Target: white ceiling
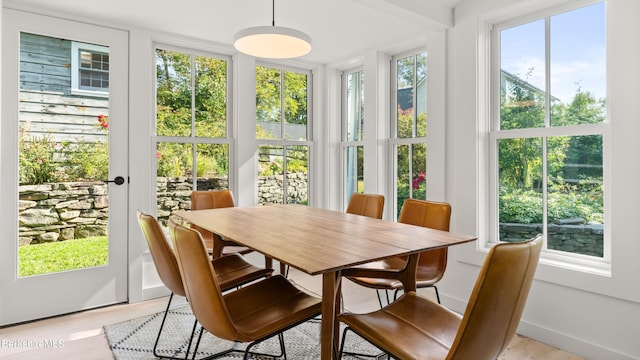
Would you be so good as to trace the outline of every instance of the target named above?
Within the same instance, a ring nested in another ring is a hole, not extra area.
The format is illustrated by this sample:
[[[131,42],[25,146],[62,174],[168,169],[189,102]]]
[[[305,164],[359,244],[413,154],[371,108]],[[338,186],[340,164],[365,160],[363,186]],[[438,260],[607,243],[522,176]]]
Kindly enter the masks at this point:
[[[345,61],[367,49],[373,48],[391,51],[425,36],[425,30],[431,28],[445,28],[453,25],[453,8],[463,0],[275,0],[275,25],[298,29],[310,35],[313,42],[313,50],[300,60],[316,63],[333,63]],[[235,33],[247,27],[271,25],[272,9],[272,0],[187,0],[177,1],[155,0],[104,0],[100,1],[80,0],[6,0],[2,3],[7,7],[38,11],[43,10],[74,19],[83,18],[126,28],[132,27],[160,31],[230,45]]]

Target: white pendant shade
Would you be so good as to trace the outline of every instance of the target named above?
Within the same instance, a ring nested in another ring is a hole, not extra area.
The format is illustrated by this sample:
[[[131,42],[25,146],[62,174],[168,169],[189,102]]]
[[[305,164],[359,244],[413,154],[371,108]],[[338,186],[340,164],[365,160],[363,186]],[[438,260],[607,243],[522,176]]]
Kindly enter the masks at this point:
[[[237,33],[234,38],[234,47],[241,52],[255,57],[277,59],[293,58],[303,56],[311,51],[311,38],[306,34],[300,31],[290,28],[275,26],[260,26],[245,29]]]

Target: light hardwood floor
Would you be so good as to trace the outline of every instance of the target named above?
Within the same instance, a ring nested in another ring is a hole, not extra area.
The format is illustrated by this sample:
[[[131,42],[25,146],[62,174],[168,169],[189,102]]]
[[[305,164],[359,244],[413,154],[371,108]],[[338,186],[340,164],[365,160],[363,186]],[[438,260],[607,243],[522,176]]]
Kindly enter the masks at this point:
[[[0,328],[0,360],[69,359],[90,359],[95,360],[114,359],[103,332],[103,326],[164,310],[167,301],[165,297],[132,304],[121,304],[4,328]],[[544,359],[553,360],[578,360],[582,358],[521,336],[515,336],[509,348],[500,356],[500,360]],[[378,307],[375,291],[360,287],[348,281],[343,281],[344,306],[352,311],[369,311]],[[310,277],[291,268],[290,277],[295,283],[315,293],[320,293],[320,277]],[[432,296],[432,289],[420,289],[427,296]],[[49,345],[58,343],[62,345],[57,347],[42,347],[43,343]]]

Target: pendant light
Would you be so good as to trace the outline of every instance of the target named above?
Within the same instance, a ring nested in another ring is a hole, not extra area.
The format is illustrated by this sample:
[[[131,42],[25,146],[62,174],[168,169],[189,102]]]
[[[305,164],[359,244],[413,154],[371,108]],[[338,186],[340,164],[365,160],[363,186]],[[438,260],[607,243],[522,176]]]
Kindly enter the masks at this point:
[[[300,31],[293,29],[275,25],[275,0],[272,0],[272,26],[261,26],[248,28],[240,31],[234,36],[234,47],[241,52],[255,57],[275,59],[283,59],[299,57],[311,52],[311,38],[306,34]]]

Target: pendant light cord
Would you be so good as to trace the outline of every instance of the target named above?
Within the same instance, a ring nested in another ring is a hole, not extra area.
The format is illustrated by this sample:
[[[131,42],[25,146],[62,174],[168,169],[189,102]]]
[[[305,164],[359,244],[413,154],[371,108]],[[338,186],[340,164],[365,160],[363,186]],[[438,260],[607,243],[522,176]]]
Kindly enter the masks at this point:
[[[275,0],[272,0],[272,26],[275,26]]]

